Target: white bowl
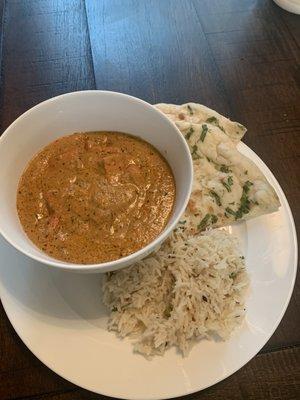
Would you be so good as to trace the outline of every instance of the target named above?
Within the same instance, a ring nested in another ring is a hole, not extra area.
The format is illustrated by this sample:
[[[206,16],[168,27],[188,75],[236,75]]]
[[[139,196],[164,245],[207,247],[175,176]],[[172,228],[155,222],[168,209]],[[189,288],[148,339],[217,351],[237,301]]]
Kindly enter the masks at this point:
[[[42,263],[66,270],[82,272],[105,272],[119,269],[127,266],[143,258],[152,252],[164,241],[174,228],[186,206],[190,195],[193,175],[192,159],[186,142],[177,128],[166,116],[149,104],[137,98],[120,93],[105,91],[81,91],[58,96],[41,103],[26,112],[10,125],[0,139],[0,158],[1,162],[0,177],[0,232],[9,243],[26,255]],[[19,179],[26,165],[37,152],[52,141],[62,136],[75,132],[94,131],[99,130],[119,131],[136,135],[149,142],[163,154],[171,166],[176,181],[176,197],[174,211],[164,231],[152,242],[138,251],[126,257],[110,262],[89,265],[67,263],[53,258],[40,250],[28,239],[20,224],[16,208],[16,195]]]
[[[299,14],[300,14],[300,0],[274,0],[275,3],[282,8],[292,13]]]

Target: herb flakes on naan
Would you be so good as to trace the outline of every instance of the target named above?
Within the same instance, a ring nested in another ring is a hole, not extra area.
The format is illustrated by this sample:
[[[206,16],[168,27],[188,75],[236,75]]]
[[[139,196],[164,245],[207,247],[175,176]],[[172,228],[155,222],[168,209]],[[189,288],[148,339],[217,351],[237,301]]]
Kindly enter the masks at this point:
[[[245,134],[247,129],[242,125],[236,122],[234,122],[211,109],[203,105],[195,103],[188,103],[181,105],[177,105],[160,103],[154,106],[161,111],[170,119],[174,122],[187,122],[195,124],[207,124],[207,126],[211,125],[216,127],[223,132],[235,142],[239,142]]]
[[[160,104],[156,106],[166,114],[177,126],[187,141],[192,155],[194,168],[194,177],[192,193],[183,220],[186,220],[185,227],[192,232],[198,232],[204,230],[208,227],[219,227],[231,224],[236,221],[249,219],[265,214],[277,211],[280,204],[279,200],[274,190],[256,165],[250,160],[239,152],[236,147],[239,140],[247,130],[242,125],[231,121],[206,107],[191,102],[186,105],[178,106]],[[185,118],[178,116],[184,112]],[[213,119],[217,117],[218,123]]]

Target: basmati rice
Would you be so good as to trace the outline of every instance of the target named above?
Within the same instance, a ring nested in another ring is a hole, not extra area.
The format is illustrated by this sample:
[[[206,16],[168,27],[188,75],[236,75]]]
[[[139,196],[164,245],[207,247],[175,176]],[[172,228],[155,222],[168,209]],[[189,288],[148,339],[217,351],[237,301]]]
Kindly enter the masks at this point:
[[[106,274],[106,278],[103,287],[103,296],[104,302],[111,312],[108,328],[122,337],[128,336],[134,338],[134,350],[148,356],[163,354],[170,346],[177,346],[183,354],[187,355],[193,343],[200,339],[213,337],[217,334],[221,339],[227,339],[234,328],[241,324],[245,311],[245,296],[249,281],[245,266],[244,257],[240,254],[237,239],[223,230],[215,230],[199,235],[188,237],[185,232],[184,225],[179,225],[170,237],[156,253],[126,269]]]

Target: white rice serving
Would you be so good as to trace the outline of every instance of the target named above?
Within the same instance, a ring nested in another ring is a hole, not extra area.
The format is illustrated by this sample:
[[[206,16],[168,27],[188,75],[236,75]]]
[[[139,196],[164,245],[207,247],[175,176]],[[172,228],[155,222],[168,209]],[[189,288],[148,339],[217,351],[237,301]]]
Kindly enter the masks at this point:
[[[103,287],[103,294],[104,302],[111,312],[108,324],[109,329],[116,332],[122,338],[126,336],[134,338],[134,349],[146,356],[162,354],[171,346],[177,346],[185,356],[193,344],[201,338],[212,338],[216,335],[223,339],[228,338],[233,329],[241,324],[245,311],[245,295],[249,280],[245,267],[244,258],[239,251],[237,239],[225,231],[221,230],[215,230],[199,235],[189,237],[185,234],[184,224],[179,227],[158,251],[142,261],[122,270],[106,274],[106,278]]]

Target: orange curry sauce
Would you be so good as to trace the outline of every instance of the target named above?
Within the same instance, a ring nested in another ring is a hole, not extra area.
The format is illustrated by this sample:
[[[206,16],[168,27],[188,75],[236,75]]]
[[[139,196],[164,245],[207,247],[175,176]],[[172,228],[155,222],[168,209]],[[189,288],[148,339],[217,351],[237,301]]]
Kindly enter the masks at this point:
[[[175,200],[175,184],[172,172],[167,162],[153,146],[142,140],[126,134],[114,132],[77,133],[63,137],[53,142],[40,151],[29,163],[20,180],[17,195],[17,210],[22,225],[26,233],[35,245],[54,258],[74,263],[96,263],[110,261],[126,256],[142,248],[158,236],[169,220]]]

